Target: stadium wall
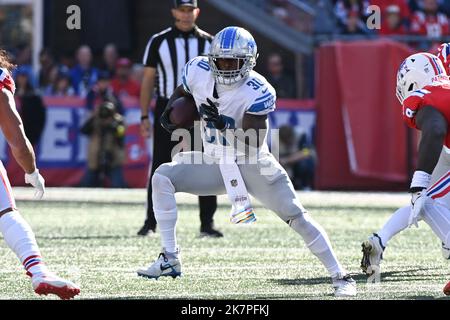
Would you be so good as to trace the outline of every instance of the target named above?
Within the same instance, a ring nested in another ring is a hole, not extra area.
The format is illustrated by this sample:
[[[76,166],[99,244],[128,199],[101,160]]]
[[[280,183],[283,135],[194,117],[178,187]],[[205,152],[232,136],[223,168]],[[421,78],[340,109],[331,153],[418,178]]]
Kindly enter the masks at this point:
[[[410,176],[410,171],[416,159],[415,133],[403,123],[401,106],[395,96],[396,80],[396,72],[402,60],[412,53],[410,48],[398,43],[386,40],[370,41],[337,42],[325,44],[318,48],[316,55],[318,65],[316,70],[317,106],[317,149],[319,161],[316,177],[316,187],[320,189],[345,189],[392,190],[405,188]]]

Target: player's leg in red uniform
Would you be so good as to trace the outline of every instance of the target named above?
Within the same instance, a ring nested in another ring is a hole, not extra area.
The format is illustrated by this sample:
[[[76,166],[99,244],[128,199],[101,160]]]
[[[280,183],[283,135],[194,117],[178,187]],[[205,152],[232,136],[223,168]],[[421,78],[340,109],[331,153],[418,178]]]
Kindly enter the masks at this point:
[[[0,161],[0,230],[6,243],[19,259],[25,268],[27,275],[31,277],[33,289],[38,294],[54,294],[58,296],[62,299],[69,299],[80,293],[79,287],[70,281],[61,278],[50,272],[44,263],[32,229],[17,210],[11,187],[5,169]]]

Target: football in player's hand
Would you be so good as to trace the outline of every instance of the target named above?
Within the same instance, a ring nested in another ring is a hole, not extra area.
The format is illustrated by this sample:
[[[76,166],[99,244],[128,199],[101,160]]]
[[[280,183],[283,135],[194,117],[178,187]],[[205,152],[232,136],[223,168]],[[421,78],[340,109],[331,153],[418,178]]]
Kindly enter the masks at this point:
[[[188,96],[184,96],[176,99],[171,105],[172,109],[170,113],[170,122],[178,128],[182,128],[189,129],[194,126],[194,121],[200,119],[199,114],[195,102],[193,98]]]

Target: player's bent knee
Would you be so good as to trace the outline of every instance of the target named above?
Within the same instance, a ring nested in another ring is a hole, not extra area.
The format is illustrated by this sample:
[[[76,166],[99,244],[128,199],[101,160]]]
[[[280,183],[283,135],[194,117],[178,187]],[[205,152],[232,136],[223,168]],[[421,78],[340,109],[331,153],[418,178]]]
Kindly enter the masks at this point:
[[[153,180],[156,175],[164,176],[170,179],[171,181],[171,168],[172,168],[169,163],[165,163],[163,164],[162,164],[156,169],[154,174],[152,178],[152,182],[153,184]]]
[[[164,170],[158,170],[163,166],[160,166],[156,171],[153,176],[152,179],[152,187],[155,193],[156,192],[171,192],[175,193],[175,189],[172,183],[169,175],[164,174]]]
[[[296,218],[301,217],[306,213],[306,211],[301,204],[300,204],[296,201],[291,201],[293,202],[288,201],[281,204],[279,209],[277,211],[278,215],[285,221],[296,219]]]

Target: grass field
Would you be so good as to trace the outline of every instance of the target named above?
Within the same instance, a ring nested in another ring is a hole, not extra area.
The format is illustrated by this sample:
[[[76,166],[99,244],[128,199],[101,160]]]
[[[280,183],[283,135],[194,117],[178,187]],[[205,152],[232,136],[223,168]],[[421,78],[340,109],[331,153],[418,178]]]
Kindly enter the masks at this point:
[[[145,190],[48,189],[45,202],[31,201],[32,189],[16,188],[15,192],[20,210],[35,231],[43,255],[48,265],[59,274],[80,284],[82,292],[78,299],[277,299],[333,299],[331,284],[325,269],[306,248],[301,238],[275,215],[262,207],[256,206],[258,222],[250,226],[235,226],[228,221],[229,207],[225,197],[220,197],[220,206],[215,218],[217,227],[226,235],[221,239],[199,238],[199,222],[196,198],[188,195],[178,195],[179,213],[177,232],[183,260],[183,278],[162,278],[157,281],[137,277],[135,270],[155,259],[160,249],[159,237],[155,235],[143,238],[135,235],[143,221]],[[341,261],[354,275],[358,283],[359,299],[445,299],[442,289],[450,278],[448,261],[442,260],[439,240],[434,236],[428,226],[422,223],[419,229],[408,229],[392,240],[385,254],[381,283],[375,286],[366,284],[366,278],[360,273],[361,243],[371,232],[376,231],[396,208],[408,202],[408,196],[404,194],[311,192],[298,194],[304,205],[326,230]],[[30,282],[13,253],[1,241],[0,248],[0,299],[40,299],[32,292]]]

